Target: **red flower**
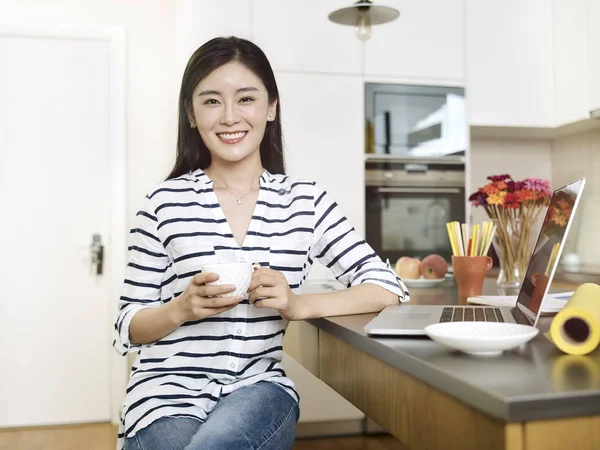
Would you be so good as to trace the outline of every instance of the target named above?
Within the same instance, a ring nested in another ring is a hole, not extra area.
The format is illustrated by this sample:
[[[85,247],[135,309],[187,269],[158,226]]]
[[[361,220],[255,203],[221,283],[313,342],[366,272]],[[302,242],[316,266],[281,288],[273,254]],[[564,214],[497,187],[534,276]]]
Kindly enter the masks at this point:
[[[520,204],[520,200],[518,196],[514,193],[507,193],[504,199],[504,206],[509,209],[515,209],[519,208]]]
[[[506,174],[502,175],[498,175],[488,176],[487,179],[493,182],[505,181],[508,180],[512,181],[512,179],[510,175]]]
[[[485,186],[481,187],[474,193],[470,195],[469,200],[474,206],[482,206],[486,208],[490,205],[494,205],[496,208],[507,209],[530,208],[547,205],[550,197],[549,192],[550,183],[546,180],[533,178],[528,178],[522,181],[514,181],[509,174],[487,176],[489,181]]]

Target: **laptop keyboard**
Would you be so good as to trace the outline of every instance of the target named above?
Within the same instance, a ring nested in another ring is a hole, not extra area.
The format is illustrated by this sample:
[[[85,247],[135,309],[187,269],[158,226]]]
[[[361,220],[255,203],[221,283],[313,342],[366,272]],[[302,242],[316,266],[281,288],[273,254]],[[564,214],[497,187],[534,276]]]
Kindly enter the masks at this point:
[[[504,321],[500,308],[484,307],[486,308],[480,307],[475,308],[473,307],[444,307],[439,322],[481,321],[490,322],[504,322]]]

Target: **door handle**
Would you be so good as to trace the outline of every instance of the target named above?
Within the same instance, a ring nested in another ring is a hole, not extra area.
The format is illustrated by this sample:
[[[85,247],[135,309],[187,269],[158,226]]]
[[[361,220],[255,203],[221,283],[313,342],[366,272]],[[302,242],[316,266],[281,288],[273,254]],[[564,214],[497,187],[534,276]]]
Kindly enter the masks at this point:
[[[92,234],[92,244],[90,245],[91,257],[91,275],[101,275],[103,270],[104,247],[101,242],[101,238],[100,234]]]
[[[456,188],[411,188],[389,187],[382,187],[377,189],[377,193],[398,193],[435,194],[456,194],[460,193],[460,189]]]

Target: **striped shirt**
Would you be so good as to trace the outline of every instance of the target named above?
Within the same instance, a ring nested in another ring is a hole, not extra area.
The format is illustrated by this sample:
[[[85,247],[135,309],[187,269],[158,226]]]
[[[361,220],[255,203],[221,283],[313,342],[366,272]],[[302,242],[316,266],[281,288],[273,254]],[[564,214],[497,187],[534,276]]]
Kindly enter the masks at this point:
[[[349,287],[364,283],[374,283],[398,295],[401,301],[408,300],[408,291],[388,263],[382,262],[372,249],[354,230],[331,197],[314,182],[290,180],[287,176],[270,174],[266,169],[260,177],[259,194],[243,246],[237,244],[214,191],[212,182],[201,169],[177,178],[165,181],[148,195],[131,232],[125,281],[114,330],[114,347],[123,355],[133,351],[138,353],[133,365],[122,411],[117,448],[123,448],[124,439],[161,417],[180,415],[204,420],[220,398],[243,386],[266,380],[280,384],[299,402],[294,386],[281,367],[283,337],[287,323],[276,310],[255,307],[245,299],[237,306],[223,313],[194,322],[187,322],[157,342],[147,345],[133,345],[129,339],[129,326],[134,314],[144,308],[160,306],[183,292],[200,265],[217,262],[248,261],[283,272],[293,292],[298,293],[315,259],[328,267],[339,281]]]

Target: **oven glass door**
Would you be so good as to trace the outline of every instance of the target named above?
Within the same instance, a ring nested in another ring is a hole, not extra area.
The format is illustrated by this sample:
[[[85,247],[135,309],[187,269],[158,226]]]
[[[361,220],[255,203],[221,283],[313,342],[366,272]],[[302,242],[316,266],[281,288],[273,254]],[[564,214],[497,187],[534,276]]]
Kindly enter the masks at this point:
[[[401,256],[417,257],[421,259],[430,254],[439,254],[450,263],[452,254],[445,223],[457,220],[461,223],[465,221],[465,188],[453,187],[441,188],[387,187],[367,186],[366,191],[366,235],[367,241],[384,261],[387,257],[392,264]]]

